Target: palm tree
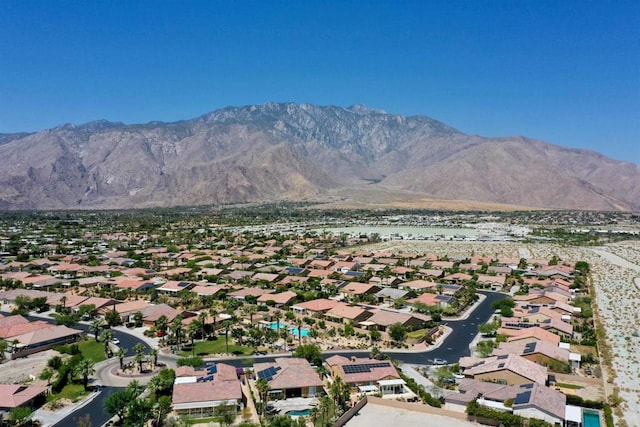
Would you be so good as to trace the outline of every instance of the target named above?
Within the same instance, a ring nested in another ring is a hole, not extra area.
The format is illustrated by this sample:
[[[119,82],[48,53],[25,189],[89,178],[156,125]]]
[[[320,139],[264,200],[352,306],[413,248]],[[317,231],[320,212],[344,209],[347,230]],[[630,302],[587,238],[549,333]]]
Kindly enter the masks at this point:
[[[283,317],[283,316],[282,312],[278,310],[274,312],[273,317],[276,320],[277,326],[276,330],[279,332],[280,328],[280,321]]]
[[[303,323],[301,319],[297,319],[296,323],[298,332],[299,344],[300,346],[301,344],[301,332]]]
[[[248,314],[250,318],[250,323],[252,327],[253,324],[253,315],[257,312],[257,308],[255,305],[251,304],[247,306],[246,305],[245,312]]]
[[[217,309],[214,307],[209,310],[209,314],[213,319],[213,331],[215,335],[216,327],[216,319],[219,313]]]
[[[89,328],[92,332],[93,330],[95,340],[98,341],[98,335],[100,331],[102,324],[102,319],[96,319],[91,322]]]
[[[88,378],[95,373],[95,370],[92,362],[87,359],[82,359],[77,364],[74,369],[74,374],[82,378],[83,386],[86,391],[88,383]]]
[[[194,343],[196,335],[201,328],[201,325],[199,320],[194,320],[188,325],[187,329],[187,333],[186,333],[190,340],[191,344],[192,351],[192,355],[195,355],[195,345]]]
[[[122,347],[116,352],[116,356],[119,358],[120,368],[122,370],[124,370],[124,358],[128,352],[128,349],[123,347]]]
[[[0,362],[3,362],[5,358],[5,353],[7,350],[9,346],[9,344],[6,340],[2,339],[0,339]]]
[[[223,325],[225,332],[225,338],[226,354],[230,354],[229,353],[228,337],[230,329],[234,323],[231,319],[229,319],[223,321]]]
[[[198,318],[199,323],[200,321],[201,331],[201,339],[204,340],[206,339],[205,328],[207,316],[207,314],[203,311],[199,313]]]
[[[171,327],[171,331],[175,338],[178,351],[180,351],[182,338],[182,316],[177,316],[173,321]]]
[[[255,382],[255,386],[257,390],[262,404],[261,407],[261,414],[264,418],[267,404],[267,397],[269,389],[269,385],[266,379],[260,378]]]
[[[136,354],[134,359],[136,364],[138,364],[139,370],[139,372],[142,372],[142,363],[144,359],[144,352],[145,346],[141,343],[139,343],[134,346],[134,350]]]
[[[156,324],[156,329],[162,333],[161,338],[161,342],[164,343],[165,336],[168,328],[168,319],[166,315],[162,315],[157,319]]]
[[[150,352],[150,354],[153,359],[153,363],[154,367],[157,367],[158,357],[159,352],[158,349],[154,348],[152,348]]]
[[[347,403],[350,397],[350,386],[343,381],[341,377],[336,377],[332,383],[329,389],[329,393],[336,407],[341,411],[345,411],[347,407]]]
[[[113,339],[113,332],[110,330],[105,330],[100,336],[101,340],[104,342],[104,346],[105,352],[107,358],[111,357],[110,343]]]

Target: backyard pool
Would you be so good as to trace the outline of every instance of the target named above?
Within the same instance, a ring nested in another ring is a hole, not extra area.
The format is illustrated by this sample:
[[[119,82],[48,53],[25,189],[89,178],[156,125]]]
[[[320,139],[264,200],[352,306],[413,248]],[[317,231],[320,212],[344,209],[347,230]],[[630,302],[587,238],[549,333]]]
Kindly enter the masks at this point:
[[[310,409],[306,409],[302,410],[295,410],[286,412],[286,415],[291,416],[308,416],[310,413]]]
[[[280,329],[287,329],[289,333],[297,337],[298,335],[298,328],[281,322],[279,325],[280,325]],[[300,332],[300,337],[304,337],[308,336],[309,330],[301,327]],[[278,330],[278,323],[276,322],[272,322],[269,326],[270,329]]]
[[[585,410],[583,412],[583,427],[601,427],[600,416],[598,412],[597,412]]]

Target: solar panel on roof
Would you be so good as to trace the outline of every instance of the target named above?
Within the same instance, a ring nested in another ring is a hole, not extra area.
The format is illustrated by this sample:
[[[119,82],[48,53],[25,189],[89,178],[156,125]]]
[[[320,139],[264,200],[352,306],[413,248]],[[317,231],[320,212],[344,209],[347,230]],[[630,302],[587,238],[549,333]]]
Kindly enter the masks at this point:
[[[497,356],[497,360],[503,360],[508,358],[510,356],[507,354],[503,355],[501,355]]]
[[[213,365],[208,367],[207,368],[207,372],[210,374],[215,374],[217,371],[217,365]]]
[[[534,352],[535,351],[536,343],[534,342],[530,342],[532,343],[527,343],[524,348],[523,354],[529,354]]]
[[[525,391],[525,392],[517,394],[517,395],[514,401],[514,404],[518,405],[519,404],[525,404],[529,402],[531,395],[531,391]]]
[[[506,365],[504,363],[500,363],[498,366],[499,369],[504,367]]]
[[[347,374],[362,373],[371,371],[371,369],[387,367],[391,366],[389,362],[378,362],[376,363],[345,365],[343,367],[344,372]]]

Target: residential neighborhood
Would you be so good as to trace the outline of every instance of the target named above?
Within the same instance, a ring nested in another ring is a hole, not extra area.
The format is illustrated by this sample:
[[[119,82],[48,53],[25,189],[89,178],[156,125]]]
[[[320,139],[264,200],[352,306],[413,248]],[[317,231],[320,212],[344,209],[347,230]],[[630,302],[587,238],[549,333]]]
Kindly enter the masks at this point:
[[[89,232],[57,242],[43,230],[26,237],[5,229],[0,257],[0,340],[4,365],[35,360],[29,376],[11,375],[2,409],[7,417],[29,407],[24,416],[44,420],[61,407],[100,395],[103,388],[128,386],[100,407],[115,424],[136,425],[141,419],[174,422],[266,425],[284,418],[301,425],[330,426],[377,398],[428,406],[441,416],[459,419],[529,420],[530,425],[583,426],[583,414],[596,414],[605,420],[604,388],[587,276],[589,265],[583,261],[548,258],[519,258],[369,250],[370,238],[308,233],[256,233],[222,228],[182,242],[171,231],[172,243],[162,244],[163,238],[152,232]],[[454,357],[442,343],[481,308],[488,314],[483,322],[474,323],[465,354]]]

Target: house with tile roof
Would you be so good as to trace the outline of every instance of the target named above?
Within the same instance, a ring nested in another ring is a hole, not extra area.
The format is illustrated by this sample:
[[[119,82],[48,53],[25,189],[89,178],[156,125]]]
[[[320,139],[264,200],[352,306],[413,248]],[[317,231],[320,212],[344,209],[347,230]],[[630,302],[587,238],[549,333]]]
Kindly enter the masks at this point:
[[[268,382],[270,391],[269,392],[271,398],[283,399],[298,397],[314,397],[324,394],[323,381],[315,370],[306,359],[300,358],[277,358],[272,362],[254,363],[254,372],[257,379],[263,378]]]
[[[334,300],[322,298],[323,299],[317,299],[300,303],[297,303],[291,307],[293,311],[303,314],[307,314],[316,317],[320,317],[333,308],[342,303],[340,301]]]
[[[264,294],[258,297],[257,302],[260,304],[266,304],[270,301],[272,301],[276,307],[282,307],[290,304],[297,298],[297,294],[291,291],[283,291],[285,292]]]
[[[373,315],[365,308],[355,305],[351,305],[343,303],[340,303],[325,313],[325,318],[338,323],[347,323],[352,322],[356,324],[365,321]]]
[[[489,381],[502,384],[515,385],[525,384],[535,382],[542,385],[546,385],[548,378],[547,368],[530,361],[520,356],[512,354],[506,354],[508,355],[494,356],[484,359],[478,359],[472,364],[467,364],[463,372],[465,377],[483,381]],[[462,368],[464,362],[461,358],[460,365]],[[471,360],[474,358],[462,358]]]
[[[0,412],[6,411],[10,411],[15,408],[20,407],[37,407],[46,400],[46,396],[49,391],[49,387],[36,386],[19,384],[0,384]]]
[[[326,359],[325,363],[331,376],[335,378],[339,377],[355,391],[363,392],[373,387],[384,394],[401,394],[406,392],[405,382],[401,378],[393,364],[388,360],[381,360],[366,358],[359,358],[353,357],[349,358],[339,355],[335,355]]]
[[[528,343],[518,342],[502,342],[498,347],[493,350],[492,355],[496,356],[508,354],[515,354],[543,366],[550,367],[550,371],[552,367],[559,367],[563,365],[569,366],[569,350],[565,349],[546,341],[537,341]]]
[[[246,402],[246,398],[243,396],[241,384],[238,378],[235,367],[220,362],[207,367],[204,371],[183,372],[177,373],[173,388],[172,405],[178,415],[193,418],[205,418],[217,415],[216,408],[222,405],[230,406],[237,411],[241,409]]]
[[[463,379],[458,386],[458,392],[446,392],[445,397],[445,409],[461,412],[465,412],[467,403],[473,400],[477,399],[478,404],[528,418],[540,419],[555,425],[564,425],[566,414],[566,395],[538,383],[528,383],[516,386],[488,382],[469,379]],[[507,400],[513,401],[509,406],[505,404]]]

